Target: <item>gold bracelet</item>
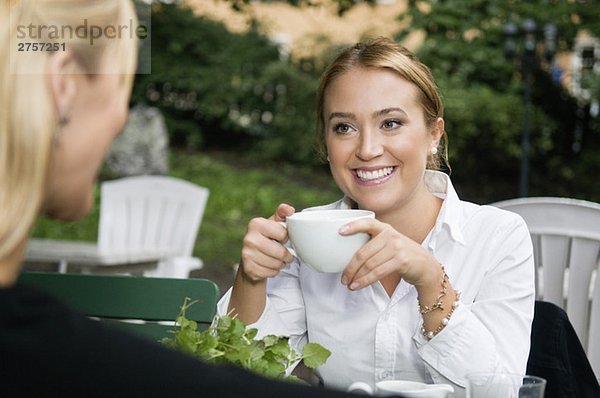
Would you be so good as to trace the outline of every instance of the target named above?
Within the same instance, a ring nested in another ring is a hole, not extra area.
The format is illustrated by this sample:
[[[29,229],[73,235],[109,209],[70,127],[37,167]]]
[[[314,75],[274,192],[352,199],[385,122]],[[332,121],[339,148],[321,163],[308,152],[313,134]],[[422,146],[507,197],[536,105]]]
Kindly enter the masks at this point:
[[[460,299],[461,291],[455,290],[456,299],[453,303],[450,312],[442,320],[439,326],[435,329],[431,331],[427,331],[424,326],[420,329],[423,335],[428,340],[430,340],[447,326],[454,311],[460,304]]]
[[[441,268],[443,272],[443,276],[441,284],[442,288],[438,297],[435,303],[430,307],[426,306],[422,306],[419,299],[417,298],[419,306],[419,312],[422,316],[430,313],[438,309],[443,310],[443,306],[442,299],[447,293],[448,274],[447,276],[444,266],[442,264]]]

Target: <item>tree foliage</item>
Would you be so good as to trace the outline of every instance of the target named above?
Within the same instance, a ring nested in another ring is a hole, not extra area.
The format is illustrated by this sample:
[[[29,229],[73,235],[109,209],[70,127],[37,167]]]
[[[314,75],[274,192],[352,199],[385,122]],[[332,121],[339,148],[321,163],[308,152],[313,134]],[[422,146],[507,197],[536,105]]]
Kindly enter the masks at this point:
[[[534,18],[540,28],[551,21],[559,28],[559,51],[570,51],[577,33],[585,29],[598,37],[600,33],[600,9],[588,1],[457,0],[409,0],[409,12],[398,18],[410,20],[409,28],[398,36],[400,40],[413,30],[423,30],[427,37],[417,53],[421,60],[431,68],[445,96],[447,125],[450,138],[450,153],[457,183],[463,187],[471,200],[486,201],[517,196],[519,162],[521,155],[520,139],[523,128],[523,82],[518,62],[512,63],[505,58],[503,51],[503,27],[506,22],[513,21],[520,25],[525,18]],[[562,85],[556,83],[549,74],[549,66],[540,61],[535,66],[532,86],[530,195],[576,196],[593,200],[600,200],[600,194],[592,170],[600,166],[599,131],[591,119],[585,106],[576,102]]]
[[[252,27],[247,33],[231,33],[221,24],[196,16],[186,7],[159,3],[153,6],[152,74],[137,76],[133,102],[142,101],[160,107],[165,114],[173,145],[194,148],[214,146],[245,151],[263,159],[276,159],[314,165],[319,163],[313,149],[315,92],[321,67],[329,58],[306,60],[295,63],[280,56],[277,46],[260,33],[259,23],[254,20],[247,0],[229,0],[233,8],[247,13]],[[585,30],[600,37],[600,7],[593,6],[591,1],[543,0],[409,0],[407,12],[398,18],[408,27],[398,35],[398,40],[417,30],[425,32],[425,39],[417,52],[422,61],[431,68],[444,96],[446,125],[450,140],[450,154],[454,180],[464,198],[483,203],[517,196],[524,108],[522,74],[518,63],[507,60],[503,53],[503,26],[508,20],[520,24],[525,18],[534,18],[540,27],[551,21],[559,27],[559,51],[571,51],[576,33]],[[549,65],[542,61],[537,64],[533,73],[532,104],[530,115],[531,144],[530,159],[530,195],[568,196],[600,201],[600,187],[591,171],[600,168],[600,122],[590,111],[590,104],[579,102],[549,74]],[[330,0],[338,3],[340,13],[355,5],[355,0]],[[597,100],[600,96],[598,78],[586,82]],[[321,2],[307,0],[287,2],[304,8]]]
[[[316,78],[282,58],[276,45],[253,29],[245,33],[232,33],[219,23],[194,15],[190,9],[179,5],[157,3],[152,6],[152,74],[137,76],[132,99],[134,103],[143,102],[160,108],[165,115],[172,145],[191,149],[214,146],[259,152],[262,158],[286,158],[295,162],[315,161],[311,150],[314,131],[312,100],[316,86]]]

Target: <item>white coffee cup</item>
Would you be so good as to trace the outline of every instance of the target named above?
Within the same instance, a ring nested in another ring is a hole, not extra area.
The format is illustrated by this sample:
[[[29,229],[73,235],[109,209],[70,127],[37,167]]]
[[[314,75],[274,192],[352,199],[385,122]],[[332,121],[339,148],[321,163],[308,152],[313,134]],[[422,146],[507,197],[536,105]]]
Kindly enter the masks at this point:
[[[289,239],[293,249],[289,251],[296,257],[300,258],[303,263],[307,264],[317,271],[328,273],[341,273],[348,264],[357,250],[365,244],[371,237],[366,233],[359,233],[344,236],[339,233],[339,229],[344,225],[362,218],[374,218],[374,212],[366,210],[339,209],[337,210],[319,210],[298,212],[286,218],[284,225],[287,227]]]
[[[365,393],[369,395],[384,396],[391,396],[400,395],[406,398],[446,398],[449,394],[454,392],[454,388],[450,385],[446,384],[428,384],[419,382],[402,380],[386,380],[375,383],[375,392],[368,383],[360,382],[356,382],[350,385],[348,392],[355,392]]]

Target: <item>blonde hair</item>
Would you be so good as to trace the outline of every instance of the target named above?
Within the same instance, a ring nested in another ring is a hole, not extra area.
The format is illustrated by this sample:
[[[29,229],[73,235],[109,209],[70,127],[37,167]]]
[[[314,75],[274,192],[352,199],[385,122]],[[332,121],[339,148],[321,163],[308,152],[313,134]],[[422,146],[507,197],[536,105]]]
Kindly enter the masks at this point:
[[[327,88],[334,79],[351,70],[357,68],[385,69],[391,71],[416,86],[419,94],[418,99],[423,109],[426,123],[429,127],[433,127],[437,119],[443,117],[444,108],[440,93],[429,68],[418,60],[414,54],[401,45],[387,38],[378,38],[368,42],[359,43],[341,52],[327,68],[321,77],[317,95],[317,149],[321,156],[326,157],[324,110],[324,99]],[[449,169],[447,154],[447,135],[445,130],[438,146],[438,154],[429,157],[427,168],[439,170],[442,164]]]
[[[40,210],[45,193],[48,169],[59,128],[59,117],[55,108],[46,71],[52,51],[17,52],[17,28],[25,26],[79,26],[84,17],[90,25],[103,26],[137,20],[131,0],[15,0],[10,2],[2,1],[0,5],[0,258],[4,257],[25,239]],[[65,43],[66,49],[72,53],[84,78],[93,79],[98,70],[96,66],[110,63],[114,72],[121,75],[122,82],[127,88],[124,92],[129,96],[136,64],[137,40],[112,40],[100,37],[92,46],[89,42],[89,37],[81,38],[75,35],[58,39],[52,37],[46,28],[42,37],[36,37],[36,41],[42,43]]]

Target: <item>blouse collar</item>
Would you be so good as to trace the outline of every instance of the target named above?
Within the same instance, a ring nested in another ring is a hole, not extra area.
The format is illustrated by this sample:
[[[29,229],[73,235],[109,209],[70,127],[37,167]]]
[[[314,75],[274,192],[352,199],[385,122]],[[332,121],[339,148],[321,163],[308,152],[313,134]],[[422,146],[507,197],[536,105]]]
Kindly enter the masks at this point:
[[[448,175],[440,171],[426,170],[424,179],[427,187],[430,192],[444,201],[436,222],[434,229],[434,237],[445,226],[448,230],[452,239],[462,244],[466,243],[461,228],[461,202],[456,192]]]

